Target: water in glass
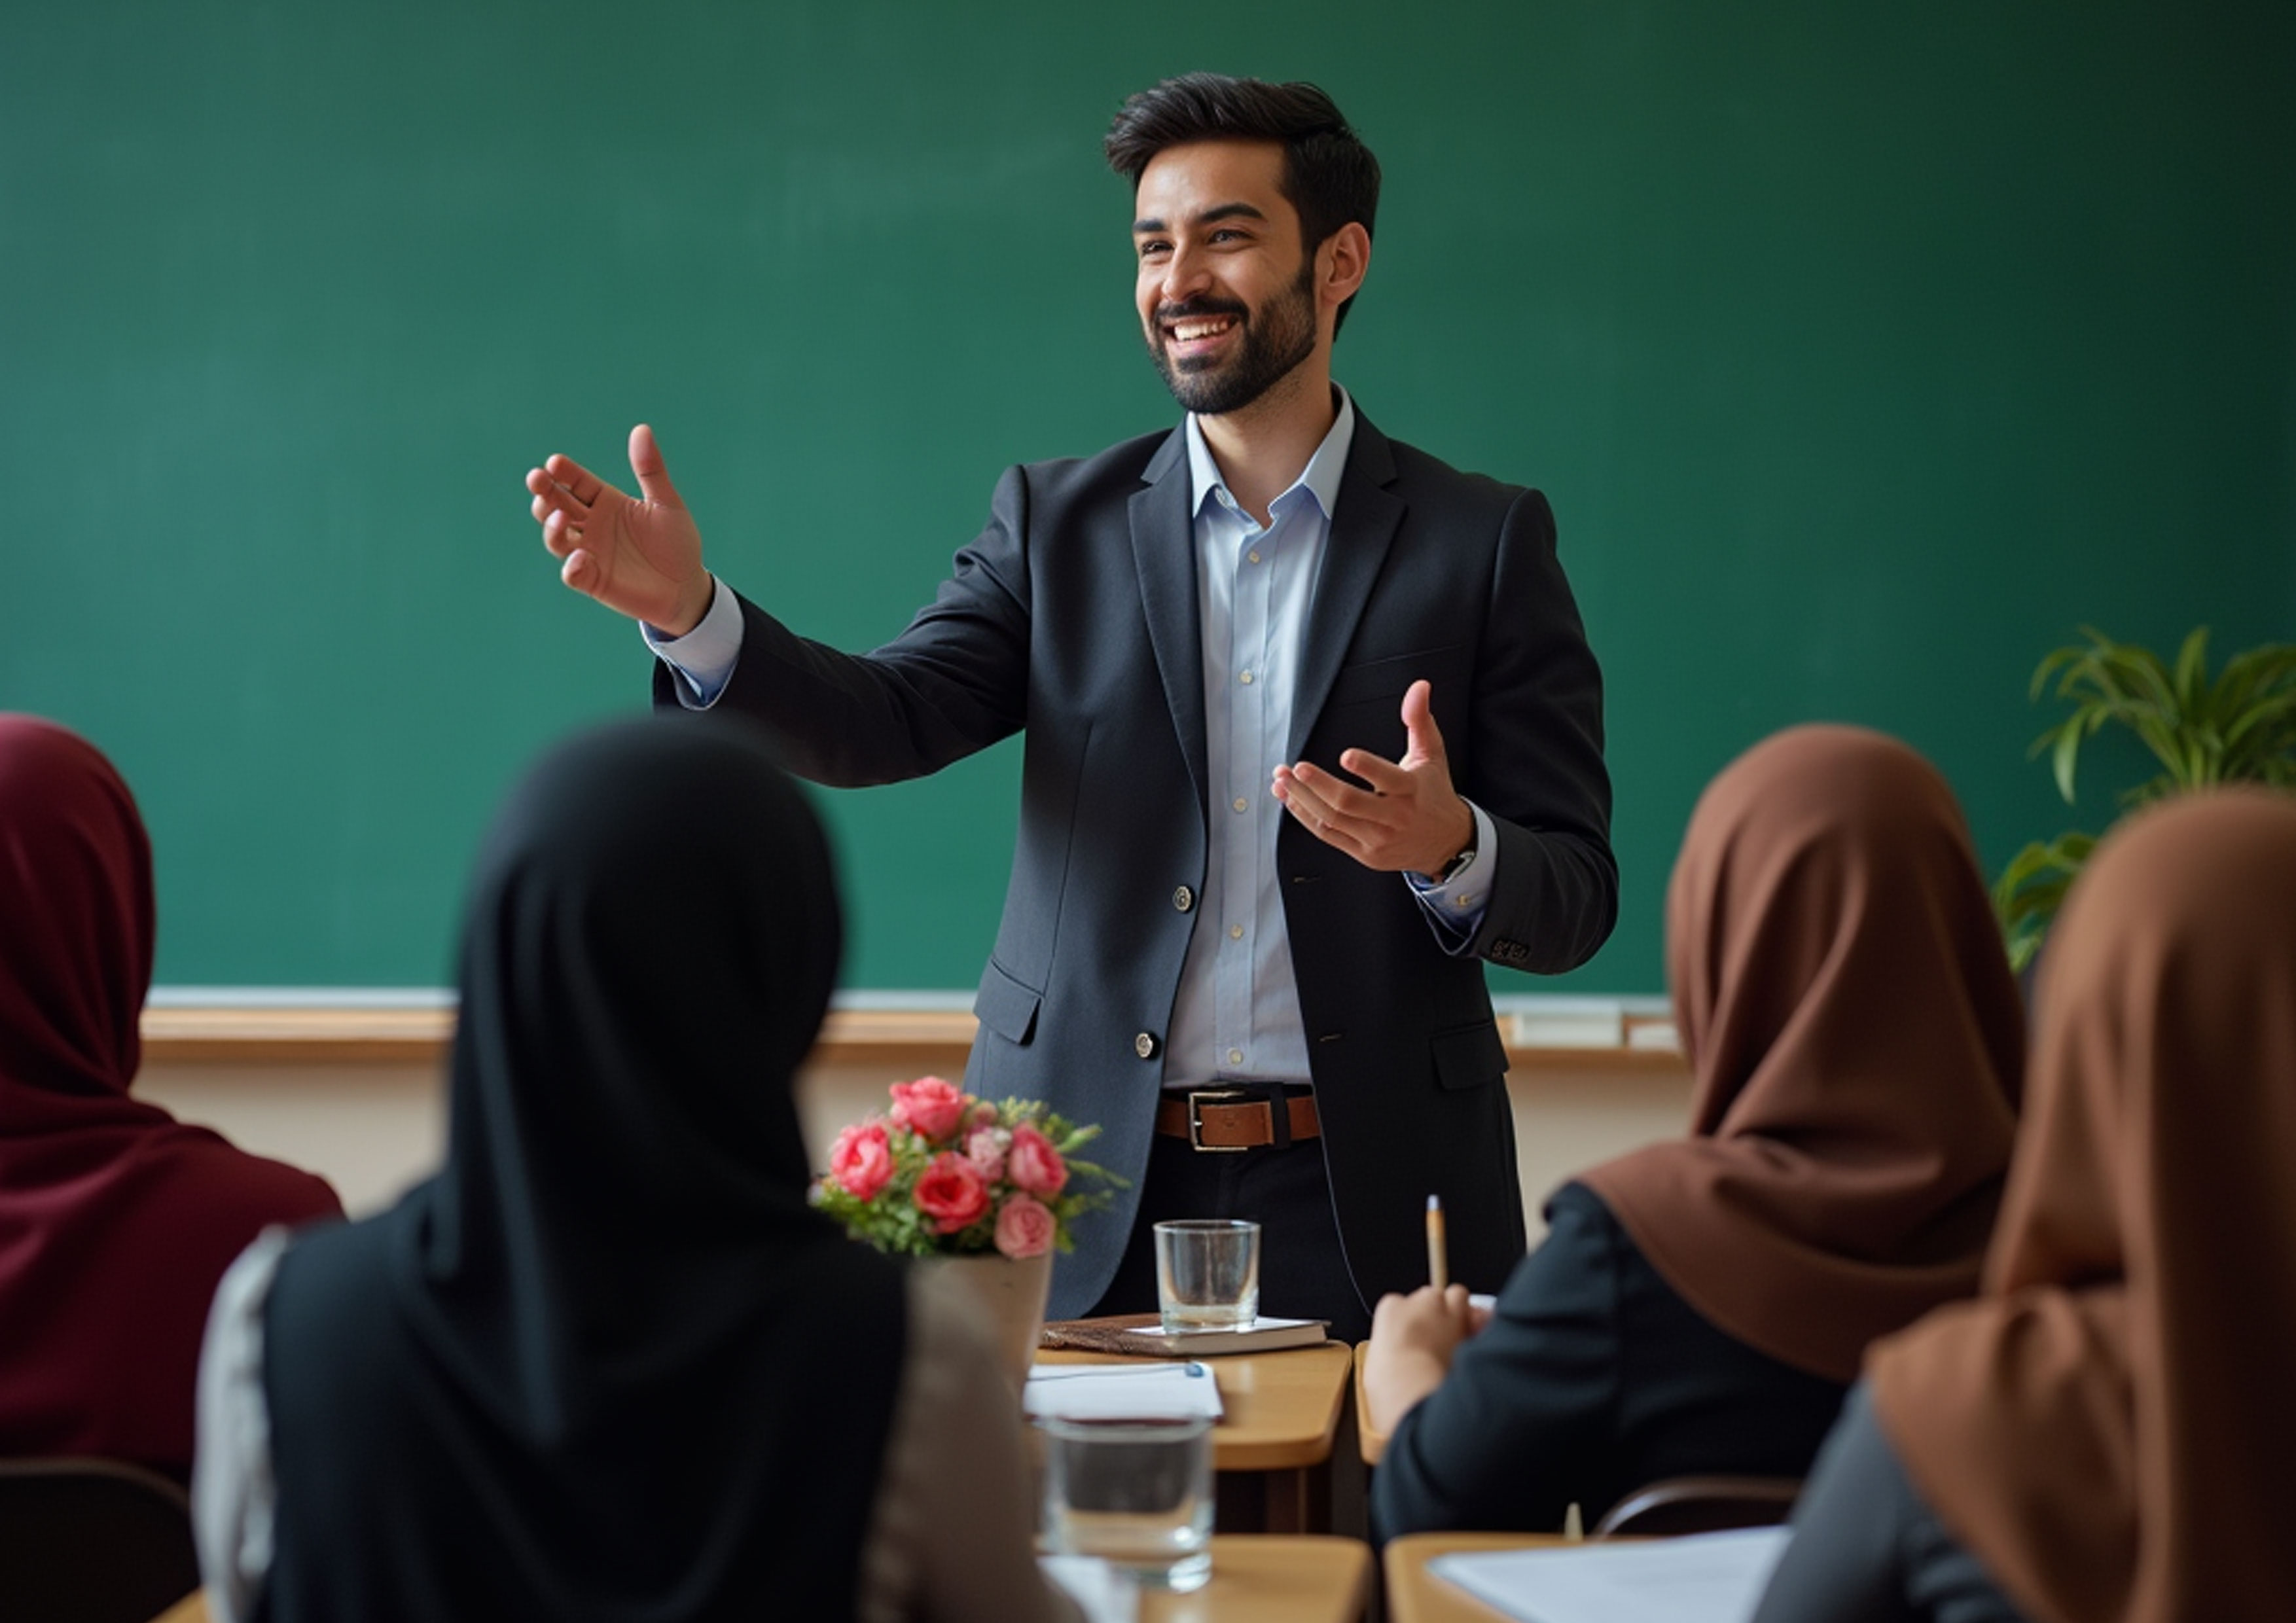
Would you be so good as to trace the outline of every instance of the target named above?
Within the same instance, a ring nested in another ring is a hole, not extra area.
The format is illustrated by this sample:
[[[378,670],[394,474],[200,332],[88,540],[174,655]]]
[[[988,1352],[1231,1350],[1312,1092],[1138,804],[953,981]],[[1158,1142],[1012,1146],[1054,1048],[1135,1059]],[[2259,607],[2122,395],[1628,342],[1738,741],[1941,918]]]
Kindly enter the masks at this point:
[[[1229,1329],[1250,1324],[1259,1316],[1259,1225],[1249,1221],[1199,1219],[1161,1221],[1153,1225],[1160,1309],[1165,1332],[1211,1328]]]
[[[1210,1422],[1201,1416],[1185,1420],[1130,1422],[1044,1420],[1038,1422],[1045,1439],[1044,1543],[1051,1553],[1091,1555],[1128,1570],[1144,1586],[1187,1593],[1206,1584],[1212,1570],[1210,1542],[1213,1521]]]

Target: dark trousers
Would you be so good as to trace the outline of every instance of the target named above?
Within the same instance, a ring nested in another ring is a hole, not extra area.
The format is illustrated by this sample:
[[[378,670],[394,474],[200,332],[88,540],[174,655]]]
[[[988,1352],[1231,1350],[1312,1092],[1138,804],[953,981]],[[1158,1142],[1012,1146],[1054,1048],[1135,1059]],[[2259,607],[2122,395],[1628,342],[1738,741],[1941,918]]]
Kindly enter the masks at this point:
[[[1320,1139],[1231,1152],[1199,1152],[1182,1138],[1154,1135],[1138,1208],[1122,1261],[1093,1315],[1152,1313],[1159,1308],[1152,1237],[1154,1222],[1179,1218],[1243,1218],[1261,1225],[1260,1312],[1267,1316],[1328,1319],[1333,1338],[1354,1342],[1368,1337],[1370,1316],[1348,1268],[1336,1225]]]

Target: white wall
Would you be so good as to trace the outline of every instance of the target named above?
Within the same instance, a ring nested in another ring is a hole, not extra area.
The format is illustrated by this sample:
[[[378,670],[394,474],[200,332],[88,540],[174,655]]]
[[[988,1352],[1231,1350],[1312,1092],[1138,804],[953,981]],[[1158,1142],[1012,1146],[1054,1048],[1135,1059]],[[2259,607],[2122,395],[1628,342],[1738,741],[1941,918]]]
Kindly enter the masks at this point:
[[[439,1073],[427,1065],[156,1063],[147,1067],[135,1091],[190,1121],[212,1127],[249,1150],[308,1168],[330,1178],[354,1216],[377,1210],[436,1165],[444,1144],[444,1091]],[[1644,1143],[1679,1133],[1688,1117],[1689,1080],[1684,1072],[1526,1070],[1519,1067],[1510,1077],[1523,1187],[1532,1237],[1544,1232],[1537,1209],[1548,1191],[1578,1169]],[[893,1078],[882,1067],[846,1065],[809,1069],[800,1079],[800,1107],[817,1166],[825,1165],[827,1145],[840,1126],[885,1102],[884,1087]],[[961,1075],[961,1053],[943,1074]]]

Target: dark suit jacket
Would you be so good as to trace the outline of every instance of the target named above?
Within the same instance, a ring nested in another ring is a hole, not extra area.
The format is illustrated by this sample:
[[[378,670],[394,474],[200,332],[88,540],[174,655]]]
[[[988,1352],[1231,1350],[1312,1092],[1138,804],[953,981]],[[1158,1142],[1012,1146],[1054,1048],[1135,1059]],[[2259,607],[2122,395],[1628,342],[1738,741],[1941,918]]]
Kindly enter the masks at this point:
[[[1538,493],[1461,473],[1382,435],[1359,414],[1303,643],[1287,757],[1332,767],[1345,747],[1401,754],[1400,695],[1426,676],[1457,784],[1496,824],[1499,883],[1468,952],[1447,955],[1402,877],[1367,870],[1285,819],[1275,854],[1341,1234],[1365,1299],[1424,1282],[1423,1201],[1439,1193],[1449,1214],[1454,1277],[1494,1290],[1524,1247],[1503,1049],[1477,958],[1550,973],[1579,964],[1607,938],[1617,909],[1597,668],[1555,554],[1552,513]],[[1095,1158],[1136,1181],[1145,1164],[1172,1007],[1207,866],[1205,709],[1185,433],[1177,430],[1123,443],[1093,458],[1013,467],[997,484],[988,522],[929,605],[895,642],[857,657],[802,639],[746,601],[742,655],[720,704],[765,723],[795,773],[837,786],[921,776],[1025,727],[1020,826],[1002,923],[974,1004],[981,1024],[966,1077],[974,1092],[1044,1098],[1063,1115],[1104,1127]],[[1055,1316],[1086,1311],[1117,1266],[1136,1202],[1127,1194],[1111,1212],[1086,1218],[1053,1286]],[[657,702],[676,704],[668,671],[657,671]]]
[[[1841,1405],[1845,1385],[1786,1365],[1727,1334],[1702,1316],[1652,1266],[1597,1195],[1575,1182],[1559,1189],[1547,1205],[1548,1238],[1513,1270],[1485,1331],[1463,1346],[1444,1384],[1398,1422],[1372,1483],[1372,1514],[1380,1538],[1447,1529],[1560,1531],[1568,1505],[1576,1501],[1588,1527],[1627,1495],[1658,1480],[1687,1475],[1805,1476]]]

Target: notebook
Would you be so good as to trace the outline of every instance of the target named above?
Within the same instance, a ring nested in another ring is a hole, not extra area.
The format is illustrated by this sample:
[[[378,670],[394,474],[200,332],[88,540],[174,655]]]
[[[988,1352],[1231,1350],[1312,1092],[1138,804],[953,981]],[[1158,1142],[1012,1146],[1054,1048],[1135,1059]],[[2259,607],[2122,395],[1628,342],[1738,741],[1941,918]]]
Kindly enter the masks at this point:
[[[1787,1527],[1774,1527],[1668,1538],[1439,1556],[1429,1562],[1429,1571],[1521,1623],[1747,1623],[1791,1535]]]
[[[1077,1420],[1168,1420],[1203,1415],[1218,1420],[1224,1411],[1216,1380],[1207,1366],[1193,1362],[1134,1365],[1036,1365],[1023,1392],[1023,1410],[1029,1417]]]
[[[1325,1342],[1328,1321],[1257,1317],[1250,1325],[1232,1329],[1203,1329],[1165,1332],[1155,1313],[1047,1323],[1039,1345],[1047,1349],[1086,1351],[1153,1357],[1192,1357],[1277,1350]]]

